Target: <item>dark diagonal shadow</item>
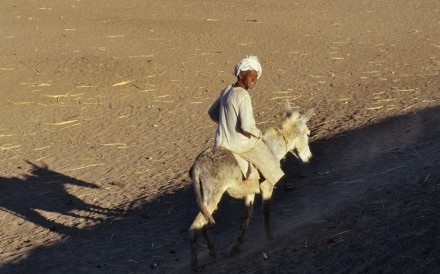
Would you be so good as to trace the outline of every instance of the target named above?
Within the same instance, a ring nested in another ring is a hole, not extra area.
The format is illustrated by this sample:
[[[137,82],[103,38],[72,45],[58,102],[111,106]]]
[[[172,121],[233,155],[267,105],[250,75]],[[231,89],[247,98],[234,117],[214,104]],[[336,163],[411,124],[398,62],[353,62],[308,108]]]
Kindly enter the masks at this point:
[[[14,177],[10,178],[0,177],[0,188],[1,192],[0,201],[0,210],[5,211],[34,224],[62,234],[68,235],[73,228],[67,227],[55,220],[50,220],[39,213],[39,211],[49,212],[77,218],[92,218],[94,217],[80,216],[74,212],[79,211],[84,211],[92,213],[96,213],[105,214],[109,212],[107,209],[91,204],[85,202],[70,193],[66,189],[66,185],[89,188],[98,188],[96,185],[76,179],[49,169],[48,166],[39,166],[31,162],[27,162],[31,167],[30,173],[25,175],[21,178]]]
[[[426,178],[426,165],[431,171],[429,180],[438,180],[440,175],[433,162],[439,157],[440,126],[440,107],[435,107],[399,117],[394,117],[323,140],[316,140],[310,145],[315,157],[309,165],[301,165],[291,156],[282,165],[288,177],[275,190],[272,214],[274,234],[280,234],[301,229],[302,225],[319,222],[331,216],[336,216],[352,203],[360,200],[368,189],[386,187],[397,183],[403,172],[410,172],[408,165],[417,165],[420,178]],[[21,261],[5,264],[1,270],[6,273],[53,273],[191,273],[189,266],[189,251],[188,228],[196,215],[197,207],[191,186],[166,193],[157,198],[131,202],[138,206],[127,211],[111,215],[106,221],[86,230],[77,229],[70,233],[68,239],[53,245],[37,246]],[[33,212],[36,208],[67,215],[72,214],[71,208],[93,211],[107,210],[84,202],[66,192],[62,186],[69,183],[92,188],[93,184],[76,180],[36,165],[33,174],[24,180],[13,178],[1,178],[1,207],[36,224],[49,228],[58,225],[55,221],[50,221]],[[237,236],[244,210],[242,202],[224,198],[216,215],[217,224],[211,232],[219,248],[228,247]],[[264,239],[261,209],[257,199],[253,219],[243,247],[244,252],[257,252]],[[208,263],[201,245],[201,263],[207,266],[207,273],[227,270],[228,259],[221,258]],[[17,201],[16,191],[26,191],[26,201]]]

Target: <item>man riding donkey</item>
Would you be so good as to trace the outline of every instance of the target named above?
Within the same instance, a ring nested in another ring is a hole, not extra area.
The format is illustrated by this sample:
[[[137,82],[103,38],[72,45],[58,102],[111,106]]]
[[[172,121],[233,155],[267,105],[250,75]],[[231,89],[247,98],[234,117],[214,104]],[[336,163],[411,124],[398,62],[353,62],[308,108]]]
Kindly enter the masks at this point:
[[[246,182],[258,182],[262,181],[260,175],[273,186],[284,176],[280,164],[262,140],[262,131],[256,127],[251,100],[248,90],[253,89],[256,85],[257,79],[262,75],[262,68],[257,56],[246,56],[235,65],[234,70],[234,74],[237,78],[236,83],[228,86],[222,90],[219,96],[212,105],[208,111],[209,117],[218,124],[215,136],[215,147],[224,147],[233,153],[242,171]]]
[[[262,131],[256,127],[250,96],[248,90],[254,88],[258,79],[261,75],[262,69],[257,57],[253,56],[247,56],[234,67],[234,74],[237,78],[237,82],[224,88],[209,110],[209,115],[218,125],[215,137],[215,147],[206,149],[198,155],[191,168],[190,173],[200,211],[189,228],[191,243],[191,267],[197,271],[201,269],[198,263],[197,240],[199,232],[202,232],[211,255],[216,256],[216,250],[213,242],[208,233],[208,224],[214,225],[215,221],[212,215],[217,208],[224,192],[236,199],[243,199],[246,207],[245,216],[240,233],[228,253],[230,255],[238,252],[253,213],[253,205],[255,194],[261,194],[264,227],[267,240],[272,238],[270,223],[270,203],[274,186],[284,175],[279,162],[287,153],[291,152],[298,156],[303,162],[308,162],[312,155],[309,148],[308,141],[310,131],[306,124],[312,116],[315,109],[310,109],[304,115],[292,110],[290,104],[286,103],[285,108],[286,115],[278,126],[268,128],[264,133],[264,141]]]

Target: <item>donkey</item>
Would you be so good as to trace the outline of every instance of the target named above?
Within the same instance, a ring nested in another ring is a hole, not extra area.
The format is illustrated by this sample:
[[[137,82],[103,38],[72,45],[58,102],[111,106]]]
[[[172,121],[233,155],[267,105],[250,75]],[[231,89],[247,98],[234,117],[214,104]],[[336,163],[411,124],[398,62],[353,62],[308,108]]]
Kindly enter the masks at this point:
[[[224,192],[237,199],[244,199],[246,210],[245,219],[238,237],[230,250],[229,254],[238,252],[253,212],[253,205],[255,194],[261,193],[265,233],[267,240],[272,238],[270,227],[270,201],[273,190],[273,185],[266,181],[261,182],[257,180],[244,180],[241,169],[232,153],[224,148],[215,147],[204,150],[196,159],[190,171],[190,175],[194,186],[197,201],[200,211],[190,227],[191,255],[191,267],[196,271],[200,270],[198,263],[197,245],[198,231],[202,232],[206,240],[211,256],[216,256],[214,244],[208,234],[208,225],[214,225],[215,221],[212,215],[219,203]],[[308,139],[310,132],[306,124],[314,113],[316,106],[311,108],[304,115],[292,110],[288,100],[285,106],[285,116],[281,122],[280,128],[272,127],[265,130],[263,134],[263,140],[278,161],[282,159],[290,152],[305,162],[309,161],[312,155],[309,148]]]

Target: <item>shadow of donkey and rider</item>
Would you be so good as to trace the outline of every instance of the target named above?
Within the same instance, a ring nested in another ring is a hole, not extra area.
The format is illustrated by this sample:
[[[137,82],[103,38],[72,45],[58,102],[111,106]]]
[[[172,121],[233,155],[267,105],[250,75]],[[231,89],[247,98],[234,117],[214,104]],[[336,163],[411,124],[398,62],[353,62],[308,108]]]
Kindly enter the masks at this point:
[[[17,177],[0,177],[0,189],[2,194],[0,197],[0,211],[4,211],[15,216],[39,226],[64,234],[68,234],[73,228],[57,222],[42,215],[39,211],[49,212],[59,214],[70,217],[86,219],[84,221],[98,221],[102,220],[103,216],[108,216],[112,214],[111,210],[96,205],[90,204],[69,193],[66,188],[67,185],[89,188],[99,188],[94,184],[76,179],[49,169],[46,165],[40,166],[27,161],[31,168],[30,172],[21,178]],[[81,215],[75,212],[79,212],[86,213]]]

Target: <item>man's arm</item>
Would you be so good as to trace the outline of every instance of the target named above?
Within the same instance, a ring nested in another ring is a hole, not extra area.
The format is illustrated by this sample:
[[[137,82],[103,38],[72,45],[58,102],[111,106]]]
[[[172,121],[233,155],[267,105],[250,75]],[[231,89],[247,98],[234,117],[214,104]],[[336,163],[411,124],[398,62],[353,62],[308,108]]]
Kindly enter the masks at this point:
[[[209,115],[212,120],[217,123],[219,122],[219,118],[220,102],[220,95],[214,102],[209,109],[208,112]]]
[[[249,95],[242,97],[241,100],[239,110],[239,117],[241,125],[241,130],[245,133],[249,134],[255,137],[256,138],[261,138],[262,134],[261,130],[257,128],[253,114],[253,110],[250,97]]]

